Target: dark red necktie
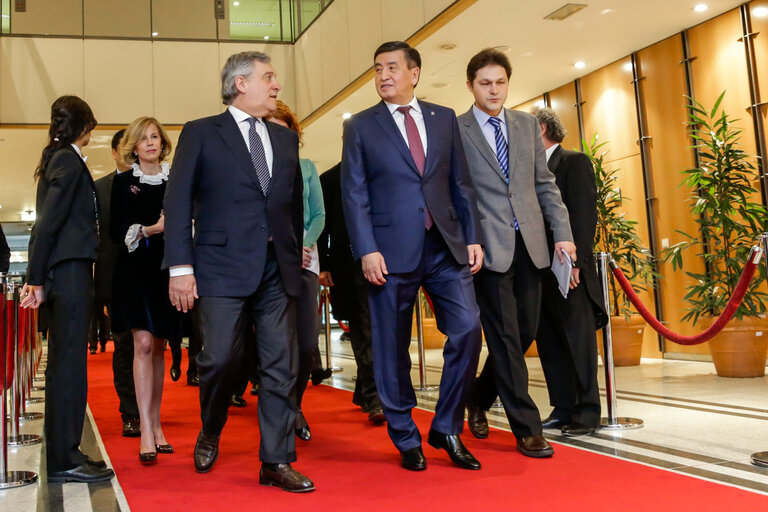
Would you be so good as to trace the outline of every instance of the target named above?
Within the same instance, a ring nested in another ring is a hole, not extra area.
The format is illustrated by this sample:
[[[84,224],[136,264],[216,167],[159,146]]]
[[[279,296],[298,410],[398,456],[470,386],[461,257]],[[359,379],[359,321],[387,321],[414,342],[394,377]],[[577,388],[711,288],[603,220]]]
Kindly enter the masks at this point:
[[[401,106],[396,109],[403,114],[406,134],[410,151],[419,173],[423,175],[425,164],[425,152],[419,132],[415,122],[409,112],[412,106]],[[428,208],[425,208],[425,226],[428,231],[431,228],[434,222]]]

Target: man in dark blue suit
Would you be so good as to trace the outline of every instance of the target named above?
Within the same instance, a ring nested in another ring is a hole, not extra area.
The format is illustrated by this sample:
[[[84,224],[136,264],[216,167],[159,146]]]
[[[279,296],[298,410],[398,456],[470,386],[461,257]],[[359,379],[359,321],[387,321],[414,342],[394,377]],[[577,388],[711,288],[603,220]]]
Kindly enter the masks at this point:
[[[363,274],[371,284],[369,290],[375,379],[388,425],[389,435],[400,452],[402,466],[413,471],[426,469],[419,431],[410,414],[417,402],[410,376],[411,362],[409,352],[413,307],[420,285],[433,299],[438,328],[448,336],[443,352],[444,366],[437,405],[428,440],[432,446],[446,450],[454,464],[467,469],[480,469],[480,464],[464,446],[459,436],[463,429],[463,406],[467,390],[475,375],[481,342],[481,329],[471,275],[481,268],[483,256],[478,212],[454,112],[447,108],[415,100],[414,91],[420,75],[421,59],[419,53],[403,41],[382,44],[374,54],[376,89],[383,102],[353,116],[345,126],[341,176],[344,212],[353,251],[362,262]]]
[[[259,481],[263,485],[274,485],[291,492],[314,491],[314,484],[289,465],[296,460],[293,427],[296,411],[295,387],[297,363],[294,302],[301,284],[303,219],[302,180],[298,156],[298,140],[295,132],[264,120],[276,107],[277,94],[281,88],[268,56],[256,51],[231,55],[222,71],[222,99],[229,109],[219,115],[190,122],[182,130],[164,200],[166,249],[165,264],[170,270],[169,295],[174,306],[186,312],[199,296],[198,313],[204,349],[198,357],[202,427],[193,453],[197,471],[209,472],[218,457],[218,446],[234,387],[245,354],[243,329],[254,328],[259,361],[260,390],[258,408],[261,442],[259,456],[262,462]]]

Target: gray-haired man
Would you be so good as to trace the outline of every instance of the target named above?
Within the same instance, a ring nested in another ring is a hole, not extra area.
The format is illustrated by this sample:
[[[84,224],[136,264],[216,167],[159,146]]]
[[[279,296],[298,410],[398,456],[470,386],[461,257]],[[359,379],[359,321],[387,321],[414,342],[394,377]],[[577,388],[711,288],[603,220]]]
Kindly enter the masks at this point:
[[[302,180],[298,156],[298,140],[295,132],[264,120],[276,107],[277,95],[281,88],[268,56],[259,52],[244,52],[230,56],[222,72],[222,100],[229,108],[220,115],[189,122],[181,133],[164,201],[166,250],[165,265],[170,268],[169,297],[178,310],[188,311],[199,297],[199,317],[204,349],[198,357],[202,427],[193,454],[198,472],[210,471],[218,455],[218,441],[227,417],[234,381],[245,353],[243,337],[238,335],[245,326],[255,327],[260,383],[258,410],[261,441],[259,456],[262,462],[260,484],[275,485],[292,492],[314,491],[314,484],[289,465],[296,460],[293,430],[296,408],[294,391],[297,363],[294,302],[301,285],[303,217],[302,206]],[[196,222],[194,240],[192,234],[192,219]]]

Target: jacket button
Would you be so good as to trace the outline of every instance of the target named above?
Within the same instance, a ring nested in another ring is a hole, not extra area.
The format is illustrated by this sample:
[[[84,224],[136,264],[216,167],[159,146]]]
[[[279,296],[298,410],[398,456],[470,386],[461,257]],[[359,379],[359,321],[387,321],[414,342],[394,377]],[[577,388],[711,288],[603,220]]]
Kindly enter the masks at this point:
[[[424,208],[420,208],[417,210],[421,213],[425,212],[424,211]]]

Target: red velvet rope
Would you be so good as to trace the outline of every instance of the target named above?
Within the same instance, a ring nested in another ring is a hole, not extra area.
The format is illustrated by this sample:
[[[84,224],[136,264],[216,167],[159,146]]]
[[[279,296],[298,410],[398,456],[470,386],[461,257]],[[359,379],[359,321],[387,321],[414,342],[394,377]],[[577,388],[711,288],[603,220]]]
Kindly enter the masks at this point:
[[[714,323],[706,330],[694,336],[686,336],[675,333],[664,326],[656,319],[642,302],[619,267],[615,266],[612,271],[628,298],[640,314],[649,324],[655,330],[661,335],[672,342],[683,345],[695,345],[708,341],[720,332],[731,319],[744,298],[757,267],[757,263],[749,261],[746,265],[735,289],[724,310]]]
[[[337,323],[342,330],[343,332],[347,333],[349,332],[349,328],[346,324],[346,323],[342,321],[338,321]]]

